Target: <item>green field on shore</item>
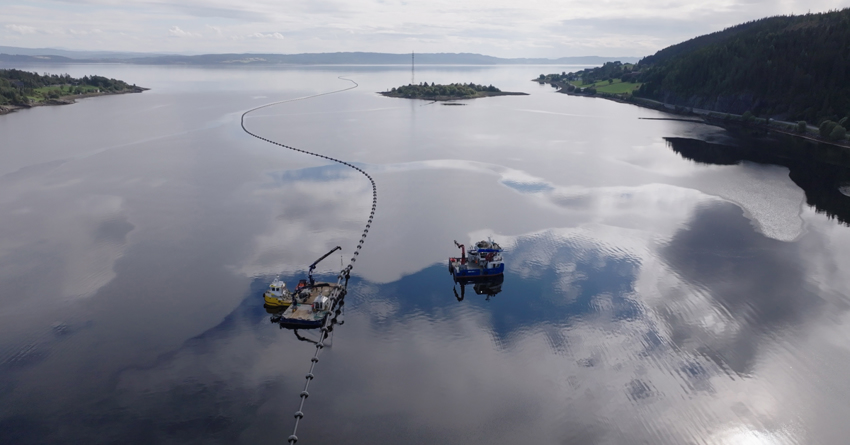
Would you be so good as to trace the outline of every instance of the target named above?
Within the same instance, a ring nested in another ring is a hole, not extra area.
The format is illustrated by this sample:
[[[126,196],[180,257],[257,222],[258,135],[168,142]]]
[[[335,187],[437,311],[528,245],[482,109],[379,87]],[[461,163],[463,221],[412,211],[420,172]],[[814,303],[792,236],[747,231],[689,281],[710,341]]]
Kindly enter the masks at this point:
[[[74,86],[70,85],[52,85],[32,89],[34,94],[25,96],[34,103],[39,103],[51,99],[56,99],[62,97],[77,95],[95,93],[101,90],[95,86],[85,85]]]
[[[607,81],[598,81],[594,83],[586,84],[579,81],[569,82],[573,85],[580,88],[595,88],[597,92],[615,94],[630,93],[641,86],[641,83],[637,83],[623,82],[619,79],[615,79],[612,84]]]

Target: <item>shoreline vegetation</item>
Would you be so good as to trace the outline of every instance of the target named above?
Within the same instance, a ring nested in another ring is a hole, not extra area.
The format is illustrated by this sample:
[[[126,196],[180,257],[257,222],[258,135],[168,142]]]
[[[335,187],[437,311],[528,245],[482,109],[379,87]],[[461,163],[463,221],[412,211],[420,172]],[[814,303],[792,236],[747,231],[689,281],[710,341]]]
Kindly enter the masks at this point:
[[[66,74],[60,75],[44,73],[42,76],[36,73],[13,69],[1,69],[0,74],[0,116],[15,111],[40,106],[74,104],[76,99],[108,95],[135,93],[140,93],[149,89],[125,83],[124,81],[98,76],[85,76],[81,78],[73,78]]]
[[[704,123],[738,131],[743,131],[753,134],[764,133],[771,131],[812,141],[850,149],[850,143],[845,126],[850,125],[849,118],[843,118],[838,121],[825,120],[818,126],[813,126],[804,121],[790,122],[764,117],[758,117],[748,111],[742,114],[726,113],[675,105],[635,96],[629,93],[609,93],[595,88],[591,85],[582,87],[568,81],[562,80],[558,74],[541,76],[532,80],[541,84],[549,84],[558,89],[556,92],[573,96],[600,98],[683,116],[700,118],[686,121]],[[685,121],[686,119],[671,118],[662,120],[674,120]]]
[[[541,75],[535,81],[552,85],[564,94],[602,98],[689,116],[697,116],[712,125],[741,128],[751,133],[771,131],[847,148],[850,123],[850,86],[847,82],[850,60],[846,56],[846,44],[850,39],[850,8],[825,13],[771,17],[746,23],[670,46],[640,60],[637,64],[608,62],[599,67],[568,73]]]
[[[505,92],[491,85],[487,86],[470,83],[466,84],[458,83],[454,83],[446,85],[425,82],[417,85],[410,84],[405,86],[401,86],[384,92],[379,92],[382,96],[389,97],[426,100],[437,101],[449,101],[471,99],[486,97],[514,95],[528,95],[527,93],[519,92]]]
[[[818,126],[825,120],[837,121],[850,115],[850,84],[846,81],[850,63],[847,54],[847,44],[850,40],[850,8],[822,13],[770,17],[742,24],[671,46],[641,60],[638,64],[642,86],[634,95],[674,105],[742,115],[749,110],[754,115],[795,122],[802,121]]]

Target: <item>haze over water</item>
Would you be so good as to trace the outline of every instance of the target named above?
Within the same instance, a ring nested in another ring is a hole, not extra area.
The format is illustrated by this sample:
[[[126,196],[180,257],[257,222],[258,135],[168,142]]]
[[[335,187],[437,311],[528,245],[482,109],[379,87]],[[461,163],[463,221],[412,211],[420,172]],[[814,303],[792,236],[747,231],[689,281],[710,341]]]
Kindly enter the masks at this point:
[[[302,443],[781,444],[844,443],[850,432],[850,387],[845,376],[850,366],[850,229],[845,225],[850,199],[837,191],[848,178],[846,155],[785,140],[744,141],[719,128],[688,122],[638,119],[672,116],[606,100],[565,96],[529,80],[542,73],[573,71],[577,67],[419,67],[415,81],[489,84],[531,95],[475,99],[456,107],[383,97],[374,93],[411,82],[409,67],[209,68],[69,65],[29,70],[113,77],[153,89],[144,93],[86,99],[72,106],[34,108],[0,118],[0,443],[286,443],[314,346],[269,322],[260,294],[278,272],[292,286],[311,262],[338,244],[349,259],[371,208],[371,184],[354,170],[254,139],[239,128],[241,113],[260,104],[342,89],[357,81],[357,89],[261,109],[245,119],[251,131],[285,144],[353,162],[376,178],[379,207],[346,297],[345,321],[321,356],[298,434]],[[490,236],[505,248],[506,274],[501,293],[487,300],[468,288],[463,302],[456,299],[445,260],[459,254],[452,241],[473,242]],[[334,254],[320,265],[321,276],[333,278],[341,259]],[[803,166],[788,152],[827,153]]]

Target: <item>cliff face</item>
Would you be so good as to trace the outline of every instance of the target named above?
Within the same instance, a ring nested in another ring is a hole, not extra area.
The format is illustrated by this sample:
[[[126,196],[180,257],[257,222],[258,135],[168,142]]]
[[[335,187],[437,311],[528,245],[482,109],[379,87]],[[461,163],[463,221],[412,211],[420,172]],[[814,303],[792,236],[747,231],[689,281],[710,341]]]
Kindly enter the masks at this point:
[[[678,105],[739,114],[748,110],[760,115],[781,116],[790,119],[804,119],[812,123],[824,118],[836,120],[850,114],[850,25],[850,8],[829,13],[774,17],[748,23],[672,46],[642,60],[638,66],[643,84],[637,95]]]

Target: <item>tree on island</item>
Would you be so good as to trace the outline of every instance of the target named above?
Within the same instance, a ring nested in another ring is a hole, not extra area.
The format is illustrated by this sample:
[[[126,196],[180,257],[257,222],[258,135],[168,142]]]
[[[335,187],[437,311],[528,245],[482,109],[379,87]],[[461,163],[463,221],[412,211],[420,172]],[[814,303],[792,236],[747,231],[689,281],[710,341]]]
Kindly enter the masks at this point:
[[[499,93],[502,91],[492,85],[487,86],[471,83],[467,84],[455,83],[444,85],[424,82],[417,85],[410,85],[393,88],[390,92],[391,95],[395,95],[406,98],[424,98],[447,97],[473,97],[485,95],[481,93]]]

